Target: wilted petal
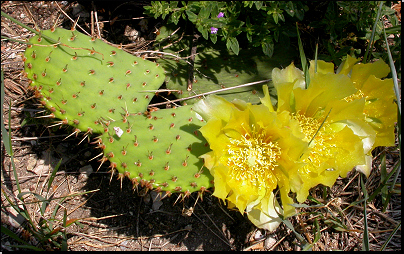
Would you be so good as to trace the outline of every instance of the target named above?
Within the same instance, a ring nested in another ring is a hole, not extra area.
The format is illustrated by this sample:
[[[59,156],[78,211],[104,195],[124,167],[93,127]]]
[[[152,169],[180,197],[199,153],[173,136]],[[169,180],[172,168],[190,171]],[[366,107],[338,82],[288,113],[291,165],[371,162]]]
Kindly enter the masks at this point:
[[[260,203],[253,208],[249,211],[247,211],[247,215],[249,219],[253,224],[259,228],[265,229],[271,232],[275,230],[279,226],[282,221],[279,217],[278,213],[282,215],[283,212],[279,205],[278,201],[274,197],[273,192],[270,192],[268,197],[263,198]]]
[[[372,157],[371,155],[367,155],[366,158],[366,164],[361,165],[357,165],[356,168],[356,170],[366,175],[366,177],[369,177],[372,167]]]

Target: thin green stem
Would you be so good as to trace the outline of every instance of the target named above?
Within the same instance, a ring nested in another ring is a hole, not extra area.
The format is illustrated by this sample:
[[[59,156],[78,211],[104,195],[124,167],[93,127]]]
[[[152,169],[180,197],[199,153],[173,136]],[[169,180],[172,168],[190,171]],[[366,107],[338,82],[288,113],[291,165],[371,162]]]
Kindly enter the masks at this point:
[[[371,59],[368,59],[368,55],[370,55],[369,53],[372,49],[373,42],[376,29],[378,21],[380,16],[383,3],[382,0],[379,5],[379,7],[376,18],[375,22],[373,26],[371,37],[371,38],[368,45],[367,49],[364,56],[363,61],[365,63],[366,63]]]

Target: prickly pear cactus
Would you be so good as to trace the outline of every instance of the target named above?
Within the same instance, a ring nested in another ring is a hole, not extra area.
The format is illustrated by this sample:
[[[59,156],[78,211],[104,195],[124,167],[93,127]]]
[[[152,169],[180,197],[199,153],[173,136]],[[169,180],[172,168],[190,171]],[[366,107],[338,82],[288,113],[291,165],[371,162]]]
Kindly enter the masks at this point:
[[[198,191],[202,192],[213,186],[212,177],[207,169],[203,167],[203,161],[197,157],[209,151],[209,146],[198,130],[204,123],[202,118],[193,110],[191,105],[175,108],[158,110],[144,115],[130,115],[122,121],[111,122],[105,129],[105,134],[99,137],[98,142],[104,153],[103,161],[110,160],[110,166],[113,171],[118,170],[120,179],[126,176],[130,178],[136,187],[139,184],[149,189],[155,189],[159,191],[166,191],[168,195],[174,192],[180,192],[187,197],[191,192]]]
[[[103,128],[100,122],[118,120],[124,115],[145,111],[154,93],[145,90],[156,90],[163,84],[165,76],[163,68],[155,63],[129,54],[98,39],[87,36],[77,31],[66,30],[61,28],[41,31],[42,36],[34,36],[28,41],[34,45],[30,45],[25,52],[25,71],[33,87],[37,90],[36,95],[41,99],[41,103],[51,111],[50,117],[61,119],[61,123],[76,126],[76,131],[95,132],[102,132]]]
[[[201,38],[197,40],[197,51],[195,56],[193,77],[192,90],[187,90],[188,86],[188,76],[189,64],[184,60],[189,60],[191,40],[192,38],[181,37],[182,30],[171,36],[174,30],[168,27],[160,27],[160,33],[155,42],[160,45],[160,51],[176,55],[184,59],[173,60],[172,56],[163,54],[163,58],[157,61],[166,69],[166,83],[168,89],[179,90],[178,97],[183,98],[194,95],[248,83],[270,79],[273,68],[288,65],[293,56],[291,51],[281,50],[276,51],[273,57],[264,56],[260,48],[256,48],[245,50],[241,50],[238,56],[232,53],[229,53],[224,42],[218,41],[214,46],[212,43]],[[261,83],[255,85],[239,88],[233,90],[216,93],[230,101],[236,98],[241,99],[256,104],[260,102],[260,98],[264,97],[261,86],[265,83]],[[196,100],[187,100],[188,104],[196,102]],[[272,82],[268,85],[271,89]],[[271,97],[276,98],[275,93]]]
[[[198,157],[209,150],[208,144],[198,130],[205,122],[192,110],[191,106],[159,110],[151,112],[146,109],[155,92],[147,92],[147,90],[157,90],[164,81],[165,76],[163,68],[157,64],[129,54],[105,43],[98,39],[92,38],[75,31],[57,28],[53,30],[42,31],[40,36],[35,36],[29,40],[33,45],[27,48],[24,59],[27,76],[31,81],[30,85],[36,89],[36,95],[51,112],[49,116],[61,119],[60,123],[74,126],[77,132],[82,131],[102,134],[95,140],[99,147],[103,149],[101,164],[109,160],[111,171],[118,171],[121,179],[126,176],[130,178],[135,186],[141,186],[148,190],[166,191],[166,195],[176,192],[186,196],[195,191],[201,193],[213,186],[212,177],[207,169],[203,167],[203,161]]]

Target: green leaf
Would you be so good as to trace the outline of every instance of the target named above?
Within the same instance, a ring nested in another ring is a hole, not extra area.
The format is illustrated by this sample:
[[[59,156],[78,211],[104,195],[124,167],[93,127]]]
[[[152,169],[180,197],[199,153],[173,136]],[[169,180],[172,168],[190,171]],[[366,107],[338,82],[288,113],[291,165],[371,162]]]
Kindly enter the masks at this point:
[[[226,45],[228,49],[231,49],[237,56],[239,53],[239,44],[236,38],[234,37],[229,37],[227,40]]]
[[[274,52],[274,46],[273,42],[263,42],[262,45],[262,49],[265,55],[268,55],[266,56],[272,57],[272,56]]]
[[[196,27],[199,32],[201,33],[205,40],[208,40],[209,38],[208,31],[205,27],[201,25],[197,25]]]
[[[261,1],[255,1],[255,5],[258,11],[259,10],[260,10],[263,5],[263,2]]]
[[[187,15],[189,20],[193,23],[196,23],[196,21],[198,17],[196,14],[189,10],[187,10],[185,11]]]
[[[201,9],[198,15],[198,18],[200,18],[202,23],[204,22],[201,20],[207,19],[209,18],[211,11],[212,6],[209,4],[206,6],[201,8]]]
[[[216,44],[217,40],[217,35],[215,34],[210,34],[210,38],[213,44]]]

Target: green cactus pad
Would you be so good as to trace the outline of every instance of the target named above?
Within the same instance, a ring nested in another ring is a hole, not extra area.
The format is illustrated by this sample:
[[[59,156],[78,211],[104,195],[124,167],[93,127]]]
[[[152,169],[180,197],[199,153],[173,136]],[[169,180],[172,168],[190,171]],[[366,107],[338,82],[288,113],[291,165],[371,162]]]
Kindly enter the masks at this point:
[[[187,195],[195,191],[202,192],[213,186],[213,178],[207,169],[203,167],[203,160],[197,157],[209,151],[209,145],[198,130],[204,123],[201,117],[192,110],[192,104],[175,108],[158,110],[147,114],[130,115],[123,121],[111,122],[105,130],[106,134],[101,135],[98,139],[99,147],[103,148],[104,156],[101,161],[109,159],[111,168],[118,171],[121,178],[128,176],[136,186],[140,184],[148,189],[155,189],[159,191],[165,191],[169,193],[180,192]]]
[[[108,44],[99,39],[89,37],[76,31],[58,28],[49,30],[41,31],[42,36],[35,36],[30,39],[31,45],[26,49],[24,58],[26,75],[31,81],[30,85],[37,90],[36,95],[41,98],[41,103],[52,111],[51,116],[61,119],[63,123],[72,125],[78,130],[92,132],[102,132],[103,128],[100,122],[100,118],[106,121],[117,120],[130,113],[144,112],[153,96],[154,92],[143,92],[147,90],[157,90],[162,84],[165,78],[164,69],[156,63],[134,56]]]
[[[253,82],[271,79],[271,72],[274,67],[286,66],[290,64],[295,51],[277,50],[272,58],[262,55],[262,48],[254,48],[241,50],[238,56],[228,51],[224,42],[220,41],[213,45],[210,41],[199,38],[197,43],[197,52],[194,62],[194,78],[191,91],[187,90],[188,73],[189,65],[185,60],[189,60],[191,39],[185,36],[180,40],[182,30],[171,36],[170,35],[174,30],[167,27],[161,27],[159,36],[156,39],[161,51],[177,55],[183,59],[173,60],[172,56],[163,54],[163,58],[158,60],[167,72],[166,83],[168,89],[179,90],[178,97],[185,98],[194,95]],[[216,93],[230,101],[236,98],[240,99],[256,104],[260,102],[260,98],[264,97],[261,86],[266,83],[262,83],[254,85]],[[271,90],[272,82],[270,82],[269,86],[272,97],[275,103],[275,89]],[[197,101],[195,100],[187,100],[188,105]],[[163,40],[168,37],[170,40]]]

